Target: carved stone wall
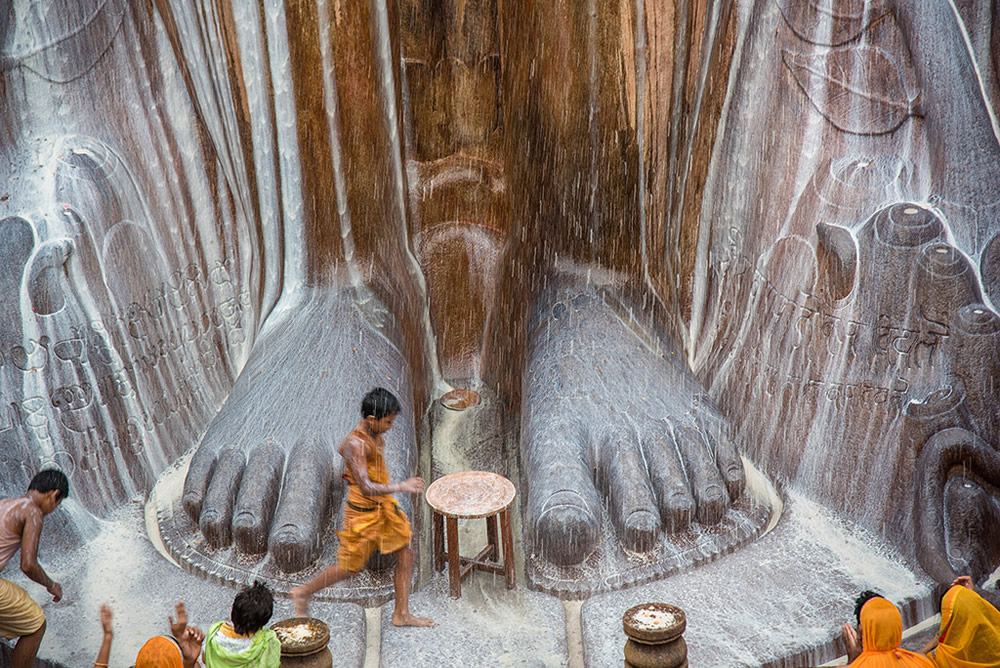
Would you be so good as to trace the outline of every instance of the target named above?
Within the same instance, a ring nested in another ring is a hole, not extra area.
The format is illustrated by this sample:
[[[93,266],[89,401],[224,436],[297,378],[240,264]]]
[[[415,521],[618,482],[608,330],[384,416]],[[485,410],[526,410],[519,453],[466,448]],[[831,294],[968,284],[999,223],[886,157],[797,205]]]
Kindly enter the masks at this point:
[[[695,367],[742,436],[749,455],[771,473],[893,541],[942,581],[967,570],[981,578],[996,565],[983,554],[982,539],[996,523],[996,438],[992,370],[997,350],[989,344],[996,319],[992,251],[998,228],[1000,151],[995,112],[997,73],[985,45],[987,3],[967,3],[957,15],[948,3],[843,2],[831,12],[811,2],[757,2],[742,8],[746,28],[737,45],[725,122],[707,183],[692,284],[691,352]],[[934,444],[945,428],[959,428],[964,455]],[[944,462],[964,462],[964,472],[945,472]]]
[[[895,542],[942,581],[966,570],[982,576],[996,564],[979,539],[997,525],[996,307],[1000,285],[1000,201],[996,9],[986,2],[748,0],[682,3],[624,2],[240,2],[85,0],[74,4],[14,0],[0,11],[0,488],[19,492],[32,472],[51,463],[66,469],[84,506],[98,514],[143,490],[182,453],[191,452],[174,547],[203,542],[227,568],[251,556],[287,573],[314,563],[342,495],[335,443],[352,426],[361,394],[378,383],[401,395],[405,409],[388,442],[393,477],[414,473],[427,406],[444,381],[485,386],[518,421],[525,534],[536,586],[573,572],[579,590],[661,576],[686,545],[712,556],[756,535],[767,512],[745,494],[740,452],[780,479]]]
[[[64,11],[44,3],[7,3],[0,15],[2,53],[0,135],[0,239],[3,323],[0,327],[0,447],[5,463],[0,469],[0,489],[19,494],[37,469],[54,464],[70,474],[74,496],[98,514],[149,488],[156,475],[191,446],[224,399],[255,338],[260,314],[259,268],[254,257],[260,244],[255,230],[242,216],[215,150],[188,97],[178,67],[157,60],[170,52],[150,15],[126,2],[81,2]]]

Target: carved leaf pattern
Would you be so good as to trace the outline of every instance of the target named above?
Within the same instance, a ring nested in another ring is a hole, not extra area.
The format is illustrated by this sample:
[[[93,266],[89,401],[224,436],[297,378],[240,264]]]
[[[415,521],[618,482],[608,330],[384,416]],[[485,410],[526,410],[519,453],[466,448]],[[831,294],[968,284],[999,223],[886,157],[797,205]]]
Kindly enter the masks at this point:
[[[898,67],[884,51],[875,47],[859,46],[813,55],[796,54],[787,50],[783,51],[783,62],[815,108],[833,125],[844,132],[862,135],[884,134],[896,130],[910,115],[916,115],[915,106],[908,96]]]
[[[870,19],[866,16],[866,0],[779,0],[779,6],[785,20],[794,33],[801,39],[814,44],[830,46],[840,46],[859,37]]]

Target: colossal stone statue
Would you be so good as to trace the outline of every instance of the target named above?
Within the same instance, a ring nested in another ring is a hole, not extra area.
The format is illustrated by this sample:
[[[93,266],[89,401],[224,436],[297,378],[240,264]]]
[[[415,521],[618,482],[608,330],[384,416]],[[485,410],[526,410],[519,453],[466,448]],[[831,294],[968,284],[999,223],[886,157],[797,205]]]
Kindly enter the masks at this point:
[[[770,473],[889,539],[941,583],[967,571],[982,579],[997,567],[996,552],[983,538],[996,528],[997,437],[992,370],[998,349],[990,343],[996,323],[993,255],[1000,208],[1000,128],[997,123],[998,79],[989,44],[997,38],[995,11],[986,3],[859,2],[838,3],[758,2],[736,48],[724,126],[717,139],[699,221],[690,308],[694,366],[739,432],[748,456]]]
[[[657,576],[753,538],[768,512],[747,495],[741,452],[769,473],[888,538],[940,581],[966,571],[981,579],[997,565],[995,550],[977,539],[997,527],[996,312],[1000,198],[995,19],[988,3],[775,0],[659,3],[314,0],[292,3],[82,0],[74,5],[16,0],[0,11],[0,208],[0,291],[1,492],[19,491],[35,468],[50,461],[64,467],[88,509],[98,514],[148,488],[170,463],[192,450],[178,513],[163,533],[175,554],[205,548],[188,563],[205,570],[255,560],[279,581],[315,562],[340,499],[340,466],[332,442],[352,425],[360,396],[375,383],[387,386],[405,401],[389,447],[394,479],[415,470],[430,402],[448,383],[481,389],[517,421],[525,551],[533,584],[560,591],[559,578],[576,577],[591,589]]]

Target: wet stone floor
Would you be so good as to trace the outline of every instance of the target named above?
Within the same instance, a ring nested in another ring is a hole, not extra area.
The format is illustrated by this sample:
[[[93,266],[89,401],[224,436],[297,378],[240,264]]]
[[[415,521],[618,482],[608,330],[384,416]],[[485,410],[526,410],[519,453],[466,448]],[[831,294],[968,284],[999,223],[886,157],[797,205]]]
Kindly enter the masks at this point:
[[[904,608],[904,621],[909,625],[931,614],[929,579],[898,565],[900,560],[884,547],[847,528],[821,507],[791,494],[777,527],[753,543],[699,568],[661,580],[568,603],[524,586],[522,572],[516,590],[507,590],[502,577],[476,571],[464,582],[461,600],[448,596],[447,572],[436,575],[425,564],[410,603],[414,613],[435,618],[434,629],[395,628],[391,625],[392,603],[367,609],[358,604],[315,601],[309,612],[331,626],[330,648],[338,666],[455,666],[460,665],[601,667],[621,664],[625,639],[620,621],[625,610],[638,603],[658,601],[676,604],[687,612],[686,638],[690,666],[809,666],[836,660],[842,650],[838,643],[839,625],[851,617],[855,594],[866,588],[877,589]],[[41,553],[47,570],[63,584],[66,595],[60,603],[46,602],[42,592],[16,571],[7,574],[43,604],[49,626],[39,654],[41,665],[73,667],[91,664],[100,644],[99,604],[109,602],[114,610],[115,635],[111,665],[130,665],[147,636],[167,632],[166,617],[177,600],[185,600],[192,624],[205,628],[215,621],[227,618],[235,589],[188,574],[157,551],[146,536],[143,504],[138,499],[96,526],[71,549],[63,549],[52,532],[45,532]],[[289,599],[278,597],[273,621],[293,616]],[[470,531],[463,536],[463,548],[481,538]]]

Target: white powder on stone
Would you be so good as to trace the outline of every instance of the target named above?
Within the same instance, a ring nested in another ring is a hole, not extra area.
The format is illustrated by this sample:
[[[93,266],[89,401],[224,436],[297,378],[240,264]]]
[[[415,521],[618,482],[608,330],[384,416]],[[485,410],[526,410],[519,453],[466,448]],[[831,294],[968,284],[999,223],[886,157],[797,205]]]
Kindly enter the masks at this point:
[[[651,606],[646,608],[642,608],[638,610],[631,615],[631,624],[635,629],[652,631],[653,630],[663,629],[673,625],[677,622],[677,618],[673,612]]]
[[[308,623],[301,623],[290,627],[279,627],[274,629],[281,643],[299,643],[310,638],[314,635]]]

